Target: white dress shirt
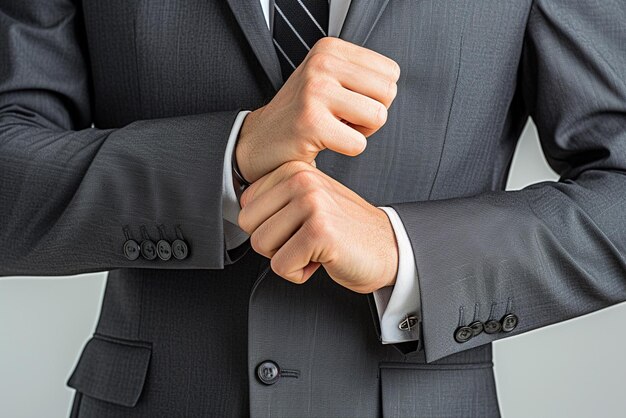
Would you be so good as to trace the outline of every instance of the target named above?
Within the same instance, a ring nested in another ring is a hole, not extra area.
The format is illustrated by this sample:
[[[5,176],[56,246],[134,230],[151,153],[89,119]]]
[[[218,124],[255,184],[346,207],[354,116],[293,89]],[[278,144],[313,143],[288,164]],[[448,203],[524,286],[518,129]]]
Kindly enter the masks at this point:
[[[395,234],[399,252],[398,256],[399,262],[395,285],[380,289],[373,294],[380,324],[382,344],[390,344],[416,340],[419,336],[418,327],[412,327],[408,330],[402,330],[399,325],[410,316],[420,316],[420,295],[416,267],[413,252],[408,236],[400,218],[394,209],[387,207],[380,207],[389,217]],[[240,130],[244,120],[249,111],[242,111],[238,115],[233,125],[228,141],[225,153],[223,177],[223,210],[225,241],[227,249],[235,248],[247,240],[248,234],[239,228],[237,220],[240,208],[233,184],[231,163],[235,145]],[[328,36],[338,36],[345,20],[351,0],[330,0]],[[269,29],[270,25],[270,0],[260,0],[264,15]]]

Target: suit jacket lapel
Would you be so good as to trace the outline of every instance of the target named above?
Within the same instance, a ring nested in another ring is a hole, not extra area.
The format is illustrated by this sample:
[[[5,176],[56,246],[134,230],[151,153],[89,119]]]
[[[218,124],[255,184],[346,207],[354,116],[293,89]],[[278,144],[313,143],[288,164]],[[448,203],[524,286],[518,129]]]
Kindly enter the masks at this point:
[[[352,0],[343,26],[339,37],[345,40],[358,45],[363,46],[366,42],[371,32],[388,3],[389,0]]]
[[[246,38],[253,50],[262,67],[266,73],[275,89],[279,90],[283,84],[282,75],[280,66],[271,37],[270,31],[268,29],[259,0],[227,0],[234,14],[237,21],[244,33]]]

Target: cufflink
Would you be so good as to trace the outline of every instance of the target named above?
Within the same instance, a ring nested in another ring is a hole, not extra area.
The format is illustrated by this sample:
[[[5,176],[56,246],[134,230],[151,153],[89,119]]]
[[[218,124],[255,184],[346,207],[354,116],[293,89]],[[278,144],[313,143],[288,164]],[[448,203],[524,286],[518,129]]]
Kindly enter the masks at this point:
[[[407,315],[404,320],[403,320],[399,323],[398,328],[403,331],[409,331],[413,329],[418,323],[418,319],[416,316],[412,315]]]

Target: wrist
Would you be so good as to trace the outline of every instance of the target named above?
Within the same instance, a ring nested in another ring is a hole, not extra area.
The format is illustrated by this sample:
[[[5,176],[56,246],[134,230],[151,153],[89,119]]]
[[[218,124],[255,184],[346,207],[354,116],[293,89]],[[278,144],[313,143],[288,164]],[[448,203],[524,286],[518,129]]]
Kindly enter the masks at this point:
[[[399,261],[399,250],[394,228],[386,212],[380,208],[376,208],[382,224],[384,227],[380,229],[382,230],[384,235],[380,241],[380,242],[385,243],[384,247],[385,255],[384,260],[385,264],[381,278],[379,289],[381,288],[395,285],[398,271]]]
[[[262,176],[254,174],[255,170],[251,166],[251,144],[254,142],[253,135],[258,129],[256,126],[259,113],[263,108],[260,108],[246,115],[240,131],[238,139],[235,145],[235,149],[233,153],[233,168],[237,167],[238,174],[246,183],[251,184]]]

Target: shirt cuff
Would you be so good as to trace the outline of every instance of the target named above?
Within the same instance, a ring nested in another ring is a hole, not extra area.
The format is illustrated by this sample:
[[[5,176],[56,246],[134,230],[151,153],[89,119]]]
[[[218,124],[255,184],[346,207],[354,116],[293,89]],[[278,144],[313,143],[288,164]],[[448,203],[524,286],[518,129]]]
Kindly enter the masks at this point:
[[[238,137],[245,118],[250,111],[240,111],[233,124],[228,140],[224,156],[223,175],[222,200],[222,209],[224,224],[224,233],[226,248],[228,250],[234,249],[246,241],[250,237],[247,233],[238,227],[238,218],[241,208],[235,192],[232,174],[232,159]]]
[[[381,340],[383,344],[393,344],[419,340],[419,324],[421,317],[420,293],[416,266],[411,244],[401,219],[394,209],[387,207],[378,207],[386,213],[392,225],[398,246],[398,271],[395,285],[379,289],[373,293],[379,320],[381,332]]]

